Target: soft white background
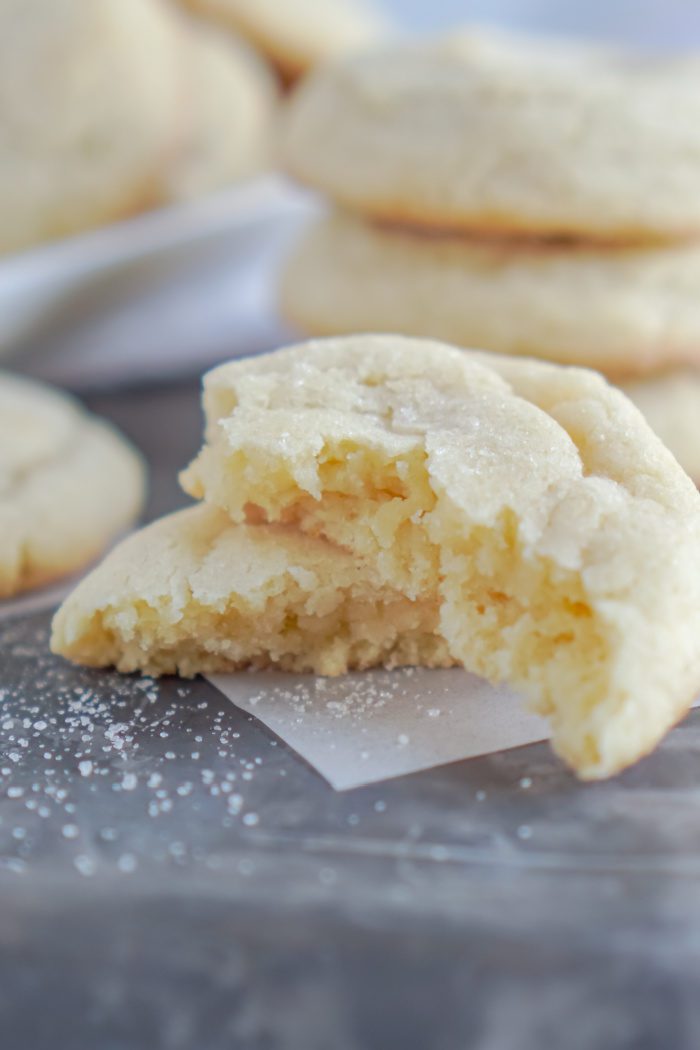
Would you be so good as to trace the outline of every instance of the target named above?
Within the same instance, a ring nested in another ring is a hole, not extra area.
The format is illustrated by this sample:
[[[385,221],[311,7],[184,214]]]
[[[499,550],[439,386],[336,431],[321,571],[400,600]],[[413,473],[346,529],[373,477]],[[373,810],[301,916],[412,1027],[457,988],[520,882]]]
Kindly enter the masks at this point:
[[[700,2],[696,0],[383,0],[383,6],[405,25],[417,29],[443,28],[455,24],[473,21],[488,22],[558,33],[576,33],[661,47],[694,47],[700,45]]]

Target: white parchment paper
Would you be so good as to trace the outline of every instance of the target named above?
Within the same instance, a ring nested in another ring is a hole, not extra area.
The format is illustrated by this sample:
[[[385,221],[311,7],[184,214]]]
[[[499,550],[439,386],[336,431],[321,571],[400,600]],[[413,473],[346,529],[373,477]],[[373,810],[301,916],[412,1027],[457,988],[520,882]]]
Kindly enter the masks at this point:
[[[264,723],[310,764],[337,790],[344,790],[460,760],[540,741],[549,737],[547,722],[526,710],[523,701],[509,690],[494,688],[484,681],[460,669],[432,670],[410,668],[393,671],[376,671],[354,674],[333,679],[268,672],[244,673],[210,677],[210,681],[232,702]]]

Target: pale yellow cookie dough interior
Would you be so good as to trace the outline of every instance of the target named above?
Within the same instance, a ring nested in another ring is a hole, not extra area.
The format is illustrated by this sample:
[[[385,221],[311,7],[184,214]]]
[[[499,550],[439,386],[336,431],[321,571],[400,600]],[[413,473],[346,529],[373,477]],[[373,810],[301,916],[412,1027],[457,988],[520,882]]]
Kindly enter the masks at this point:
[[[332,675],[381,664],[389,667],[407,664],[442,667],[454,663],[439,632],[437,602],[412,600],[378,581],[370,571],[358,571],[353,556],[325,541],[300,536],[286,527],[233,525],[223,511],[202,505],[165,518],[126,540],[71,596],[55,619],[52,648],[74,661],[93,666],[114,666],[125,672],[140,670],[149,674],[221,672],[247,666],[275,666],[284,670]]]
[[[578,574],[559,570],[545,559],[529,560],[518,541],[517,519],[506,511],[494,527],[475,527],[456,538],[449,522],[451,507],[432,490],[424,452],[389,461],[343,442],[319,450],[318,486],[324,497],[320,502],[294,485],[292,477],[280,470],[267,474],[258,459],[246,465],[258,477],[255,503],[242,508],[249,520],[282,520],[305,531],[328,537],[378,568],[382,577],[415,599],[427,595],[441,610],[441,630],[469,669],[493,681],[515,681],[537,700],[540,712],[557,720],[559,736],[571,733],[573,752],[559,739],[566,757],[594,765],[599,761],[594,736],[582,741],[579,728],[609,696],[611,652],[605,639],[609,629],[592,610]],[[221,476],[219,492],[246,492],[246,483],[234,465]],[[557,700],[566,698],[559,711]]]

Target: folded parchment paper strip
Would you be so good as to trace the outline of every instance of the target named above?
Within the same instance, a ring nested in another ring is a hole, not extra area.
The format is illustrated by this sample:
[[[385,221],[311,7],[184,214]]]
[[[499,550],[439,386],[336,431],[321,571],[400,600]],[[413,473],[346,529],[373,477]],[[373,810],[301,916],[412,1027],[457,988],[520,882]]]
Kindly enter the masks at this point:
[[[526,710],[523,701],[508,690],[492,688],[487,682],[458,669],[435,671],[411,668],[393,671],[374,671],[332,679],[267,672],[245,673],[209,677],[211,682],[231,701],[260,720],[303,757],[337,790],[344,790],[472,757],[548,739],[549,733],[546,721]]]

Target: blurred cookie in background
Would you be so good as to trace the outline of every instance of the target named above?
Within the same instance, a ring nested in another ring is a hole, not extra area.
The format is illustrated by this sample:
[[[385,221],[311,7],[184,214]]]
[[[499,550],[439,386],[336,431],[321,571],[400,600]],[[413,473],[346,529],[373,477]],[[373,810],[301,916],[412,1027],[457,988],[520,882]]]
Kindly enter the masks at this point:
[[[360,331],[391,331],[418,336],[429,336],[501,353],[541,357],[560,363],[594,367],[613,378],[644,374],[676,364],[700,364],[700,245],[691,242],[654,248],[613,247],[538,239],[486,239],[379,225],[346,212],[337,211],[319,220],[307,233],[286,266],[281,291],[283,313],[302,330],[315,335],[338,334]]]
[[[164,191],[166,200],[177,201],[202,196],[242,179],[258,174],[271,164],[271,129],[277,101],[277,89],[274,75],[263,60],[242,41],[211,26],[192,20],[188,25],[187,55],[189,92],[188,97],[189,123],[180,151],[167,172]]]
[[[382,219],[450,230],[580,236],[608,240],[645,241],[687,236],[700,231],[700,59],[621,55],[595,45],[482,31],[457,33],[443,39],[413,43],[395,42],[322,68],[308,78],[290,100],[282,155],[289,172],[347,206]]]
[[[44,386],[3,372],[0,376],[0,599],[61,579],[91,563],[138,515],[143,504],[145,477],[141,457],[115,429],[84,411],[71,397]]]
[[[274,65],[286,82],[295,80],[317,64],[336,57],[348,51],[364,47],[381,37],[387,29],[387,22],[369,0],[180,0],[193,11],[211,18],[243,35]]]
[[[163,169],[170,164],[183,136],[184,90],[182,31],[178,20],[161,0],[0,0],[0,253],[16,252],[43,242],[114,221],[153,204],[159,197]]]
[[[621,385],[623,390],[639,408],[652,428],[673,453],[680,464],[695,482],[700,485],[700,373],[689,370],[676,370],[669,373]]]

